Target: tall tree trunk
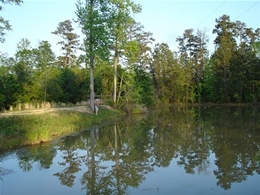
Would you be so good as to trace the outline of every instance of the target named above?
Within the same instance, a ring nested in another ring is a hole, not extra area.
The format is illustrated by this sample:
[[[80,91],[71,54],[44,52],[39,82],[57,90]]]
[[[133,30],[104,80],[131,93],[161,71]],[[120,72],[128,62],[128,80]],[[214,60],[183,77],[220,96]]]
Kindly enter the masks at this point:
[[[94,113],[94,101],[95,97],[94,86],[94,69],[93,71],[94,67],[94,59],[91,59],[90,62],[91,66],[90,64],[90,108]]]
[[[114,107],[116,107],[117,93],[117,73],[118,57],[118,40],[116,40],[115,50],[114,59],[114,75],[113,90],[113,99]]]
[[[95,57],[93,53],[94,47],[93,49],[94,45],[94,41],[92,28],[91,27],[89,32],[90,36],[90,49],[89,47],[90,53],[90,108],[94,113],[94,100],[95,96],[94,87],[94,57]],[[94,0],[91,0],[90,2],[91,12],[93,11],[94,7]],[[91,14],[92,16],[92,13]]]

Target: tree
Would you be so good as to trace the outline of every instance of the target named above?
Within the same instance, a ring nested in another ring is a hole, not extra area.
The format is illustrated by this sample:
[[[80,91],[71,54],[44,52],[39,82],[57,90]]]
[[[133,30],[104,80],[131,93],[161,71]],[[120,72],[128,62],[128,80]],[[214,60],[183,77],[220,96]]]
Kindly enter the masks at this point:
[[[55,55],[51,48],[51,44],[47,41],[41,41],[39,44],[38,48],[33,50],[34,54],[35,54],[36,68],[42,69],[47,68],[53,65],[53,64],[55,60]]]
[[[2,17],[0,15],[0,43],[5,41],[5,38],[6,32],[4,31],[8,31],[12,30],[11,26],[8,20],[6,20]],[[0,3],[2,3],[3,4],[14,4],[19,5],[24,1],[20,0],[0,0]],[[1,4],[0,5],[0,12],[1,12],[3,7],[2,6]]]
[[[80,101],[80,97],[78,96],[79,92],[79,87],[75,73],[70,69],[68,68],[66,68],[61,70],[61,73],[57,79],[57,81],[59,85],[62,90],[62,96],[60,96],[59,101],[62,102],[68,103],[69,102],[75,104],[75,103]]]
[[[109,35],[107,30],[108,28],[107,18],[108,8],[108,0],[86,0],[84,4],[79,0],[76,5],[77,8],[76,13],[77,17],[77,21],[80,25],[82,29],[84,36],[84,47],[83,49],[86,53],[85,64],[86,62],[86,68],[89,67],[90,71],[90,107],[93,112],[94,110],[94,100],[95,96],[94,85],[94,76],[95,60],[98,58],[104,59],[107,58],[109,53],[108,48]]]
[[[144,69],[138,68],[139,69],[135,69],[135,90],[138,94],[137,93],[137,97],[135,100],[137,103],[145,105],[149,107],[154,105],[153,96],[154,98],[153,82],[150,73],[148,72]]]
[[[117,71],[117,67],[119,62],[119,58],[127,38],[127,27],[134,22],[133,18],[131,17],[131,13],[137,13],[141,12],[141,7],[139,4],[135,4],[133,1],[129,0],[111,0],[112,5],[111,6],[111,13],[110,17],[111,31],[112,49],[114,53],[113,60],[114,73],[113,92],[113,100],[114,106],[118,106],[116,105],[117,99],[117,78],[118,76]]]
[[[169,103],[169,102],[173,95],[170,93],[174,93],[169,86],[174,86],[172,82],[170,82],[174,80],[169,75],[172,71],[172,66],[174,63],[173,53],[169,48],[168,44],[162,43],[164,44],[156,44],[153,54],[153,61],[151,65],[151,72],[153,77],[154,87],[156,99],[163,103]]]
[[[218,92],[220,97],[220,101],[229,102],[230,100],[230,94],[231,90],[229,86],[229,80],[228,80],[230,72],[229,70],[230,66],[230,62],[233,54],[236,48],[236,41],[234,37],[234,26],[235,26],[234,22],[230,22],[230,17],[226,15],[224,15],[217,19],[216,20],[215,30],[214,28],[212,33],[217,35],[214,41],[216,48],[216,50],[213,56],[215,61],[217,78],[216,88]]]
[[[260,30],[256,29],[255,31],[251,28],[246,27],[246,24],[240,21],[232,22],[228,15],[224,15],[217,19],[216,20],[217,23],[213,32],[217,35],[214,42],[216,46],[216,50],[212,56],[213,63],[212,66],[214,74],[214,88],[216,95],[216,100],[220,102],[250,102],[255,101],[256,89],[259,88],[258,80],[259,76],[257,67],[258,61],[254,48],[254,44],[259,41],[260,35]]]
[[[18,102],[21,103],[30,102],[31,98],[30,88],[33,81],[32,82],[33,69],[35,66],[34,56],[31,45],[29,40],[25,38],[23,38],[17,45],[18,50],[17,51],[15,55],[15,59],[16,63],[13,67],[14,74],[19,85],[18,98]]]
[[[63,54],[63,56],[58,57],[59,61],[62,67],[72,66],[71,65],[74,59],[76,58],[75,53],[79,46],[79,35],[78,35],[74,33],[73,32],[72,22],[70,20],[66,20],[64,21],[59,23],[58,26],[57,30],[53,32],[52,33],[61,37],[63,40],[58,42],[57,44],[61,45],[61,50],[64,51]]]
[[[97,86],[97,92],[106,98],[111,98],[112,96],[111,90],[113,85],[113,68],[109,62],[105,61],[101,62],[98,62],[100,63],[96,66],[95,73],[95,86]]]
[[[260,59],[260,41],[257,41],[259,42],[254,42],[256,43],[252,44],[252,48],[255,53],[256,57]]]
[[[122,66],[118,66],[116,71],[118,76],[113,80],[117,79],[118,80],[117,84],[116,103],[114,103],[117,107],[121,105],[128,104],[139,103],[137,104],[151,105],[152,103],[151,97],[153,91],[152,82],[148,69],[151,57],[151,50],[150,45],[154,40],[152,37],[152,33],[144,31],[144,27],[139,23],[135,21],[132,21],[125,25],[126,29],[124,31],[126,37],[124,41],[120,42],[120,49],[119,51],[120,63]],[[121,72],[120,68],[125,69]]]
[[[179,47],[180,59],[184,60],[183,63],[186,67],[190,68],[190,69],[192,73],[192,89],[193,96],[195,96],[192,101],[201,101],[203,90],[203,83],[204,71],[206,59],[208,56],[208,52],[206,48],[206,45],[208,41],[208,38],[205,32],[206,31],[200,31],[199,29],[195,35],[193,29],[186,29],[184,32],[182,37],[179,36],[175,41],[179,42]]]
[[[41,41],[37,49],[33,49],[33,52],[35,56],[35,67],[36,67],[34,71],[33,78],[33,79],[38,82],[33,82],[34,88],[37,92],[38,96],[38,100],[46,102],[47,94],[47,85],[48,81],[51,77],[51,68],[53,65],[55,61],[55,55],[53,51],[51,49],[51,44],[46,41]]]
[[[150,44],[154,43],[154,38],[152,37],[152,33],[144,31],[144,27],[141,23],[133,21],[133,23],[130,23],[126,30],[127,30],[127,37],[126,42],[124,48],[125,68],[127,72],[127,80],[126,84],[128,84],[126,87],[127,91],[126,92],[125,97],[132,100],[133,102],[144,105],[149,106],[153,104],[153,100],[152,99],[153,93],[152,78],[148,70],[150,65],[152,48],[151,50]]]
[[[252,28],[248,28],[245,23],[240,22],[236,20],[234,28],[236,38],[239,43],[236,51],[234,55],[232,55],[232,59],[230,68],[232,73],[230,80],[232,84],[233,94],[233,101],[244,102],[252,102],[256,101],[254,93],[255,87],[260,85],[255,85],[259,77],[254,75],[258,72],[255,65],[258,63],[257,54],[254,46],[260,39],[260,30],[259,28],[254,31]]]
[[[6,109],[8,110],[13,103],[14,102],[16,101],[16,94],[18,90],[18,85],[15,78],[12,74],[8,73],[10,72],[10,67],[6,66],[5,65],[1,63],[0,68],[0,111],[4,110],[2,109]]]
[[[149,66],[151,50],[152,50],[150,46],[156,40],[152,37],[153,33],[144,31],[144,27],[141,23],[134,21],[127,25],[126,34],[126,41],[124,45],[124,51],[123,53],[127,61],[127,65],[130,66],[136,66],[146,68]]]

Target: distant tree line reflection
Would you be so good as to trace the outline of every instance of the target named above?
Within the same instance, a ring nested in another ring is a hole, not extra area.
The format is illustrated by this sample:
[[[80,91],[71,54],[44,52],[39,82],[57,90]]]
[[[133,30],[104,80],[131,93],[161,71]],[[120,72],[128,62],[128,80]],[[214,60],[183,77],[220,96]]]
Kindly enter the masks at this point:
[[[30,171],[33,162],[38,162],[41,168],[48,169],[53,163],[54,156],[60,155],[61,159],[58,163],[64,168],[53,175],[59,179],[61,184],[70,187],[74,185],[75,180],[79,180],[86,194],[126,194],[128,187],[138,187],[145,178],[148,173],[153,171],[155,166],[162,167],[168,167],[174,158],[178,165],[184,168],[187,174],[209,174],[210,156],[213,152],[216,158],[215,162],[216,168],[213,172],[217,180],[217,185],[226,190],[231,188],[232,184],[241,182],[246,180],[249,175],[260,174],[260,130],[259,109],[244,107],[240,108],[236,107],[227,108],[219,107],[171,107],[163,109],[146,116],[136,116],[136,118],[131,118],[116,122],[113,125],[94,127],[77,135],[67,136],[55,145],[50,144],[46,144],[42,147],[36,146],[20,150],[17,154],[20,168],[25,171]],[[2,169],[0,169],[0,178],[3,173]]]

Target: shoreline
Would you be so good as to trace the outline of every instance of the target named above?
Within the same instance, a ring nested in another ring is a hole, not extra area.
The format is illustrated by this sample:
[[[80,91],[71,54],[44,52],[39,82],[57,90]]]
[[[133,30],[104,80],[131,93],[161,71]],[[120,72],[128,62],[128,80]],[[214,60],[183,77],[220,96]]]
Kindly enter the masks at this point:
[[[6,150],[28,145],[32,145],[39,144],[51,141],[59,137],[73,133],[77,132],[83,128],[88,128],[96,124],[101,124],[105,122],[110,121],[116,120],[124,115],[123,111],[116,110],[108,106],[102,105],[97,116],[86,106],[72,107],[61,108],[57,108],[38,110],[31,110],[2,113],[0,115],[0,152]]]

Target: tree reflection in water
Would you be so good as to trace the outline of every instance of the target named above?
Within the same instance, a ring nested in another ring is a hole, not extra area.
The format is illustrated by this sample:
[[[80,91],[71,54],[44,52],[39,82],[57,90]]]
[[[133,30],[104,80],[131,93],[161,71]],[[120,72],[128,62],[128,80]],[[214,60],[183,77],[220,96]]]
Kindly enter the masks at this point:
[[[28,172],[32,169],[32,164],[36,162],[38,162],[39,163],[41,168],[46,169],[50,168],[50,167],[52,164],[53,159],[56,155],[56,149],[50,144],[44,144],[40,147],[35,145],[36,146],[34,146],[23,148],[17,151],[16,154],[19,160],[19,166],[23,171]]]
[[[172,166],[172,161],[177,162],[178,166],[183,168],[187,174],[203,174],[207,175],[213,173],[217,180],[217,185],[223,189],[227,190],[231,188],[233,183],[239,183],[245,181],[249,175],[260,174],[260,131],[259,108],[241,108],[233,107],[229,108],[217,107],[170,107],[153,113],[140,120],[134,119],[119,121],[111,125],[95,127],[77,134],[65,137],[59,142],[54,147],[50,144],[45,147],[29,147],[17,152],[20,168],[26,171],[30,171],[33,162],[39,161],[41,167],[47,169],[52,166],[54,156],[60,155],[58,165],[62,168],[53,175],[58,178],[61,184],[70,187],[74,186],[75,182],[80,181],[83,190],[88,194],[127,194],[130,188],[138,188],[146,178],[149,173],[154,172],[154,168],[162,167],[166,168]],[[215,170],[208,170],[215,162]],[[213,153],[215,157],[214,163],[210,157]]]
[[[9,174],[13,173],[13,170],[11,169],[7,169],[0,167],[0,180],[3,181],[2,177]]]

